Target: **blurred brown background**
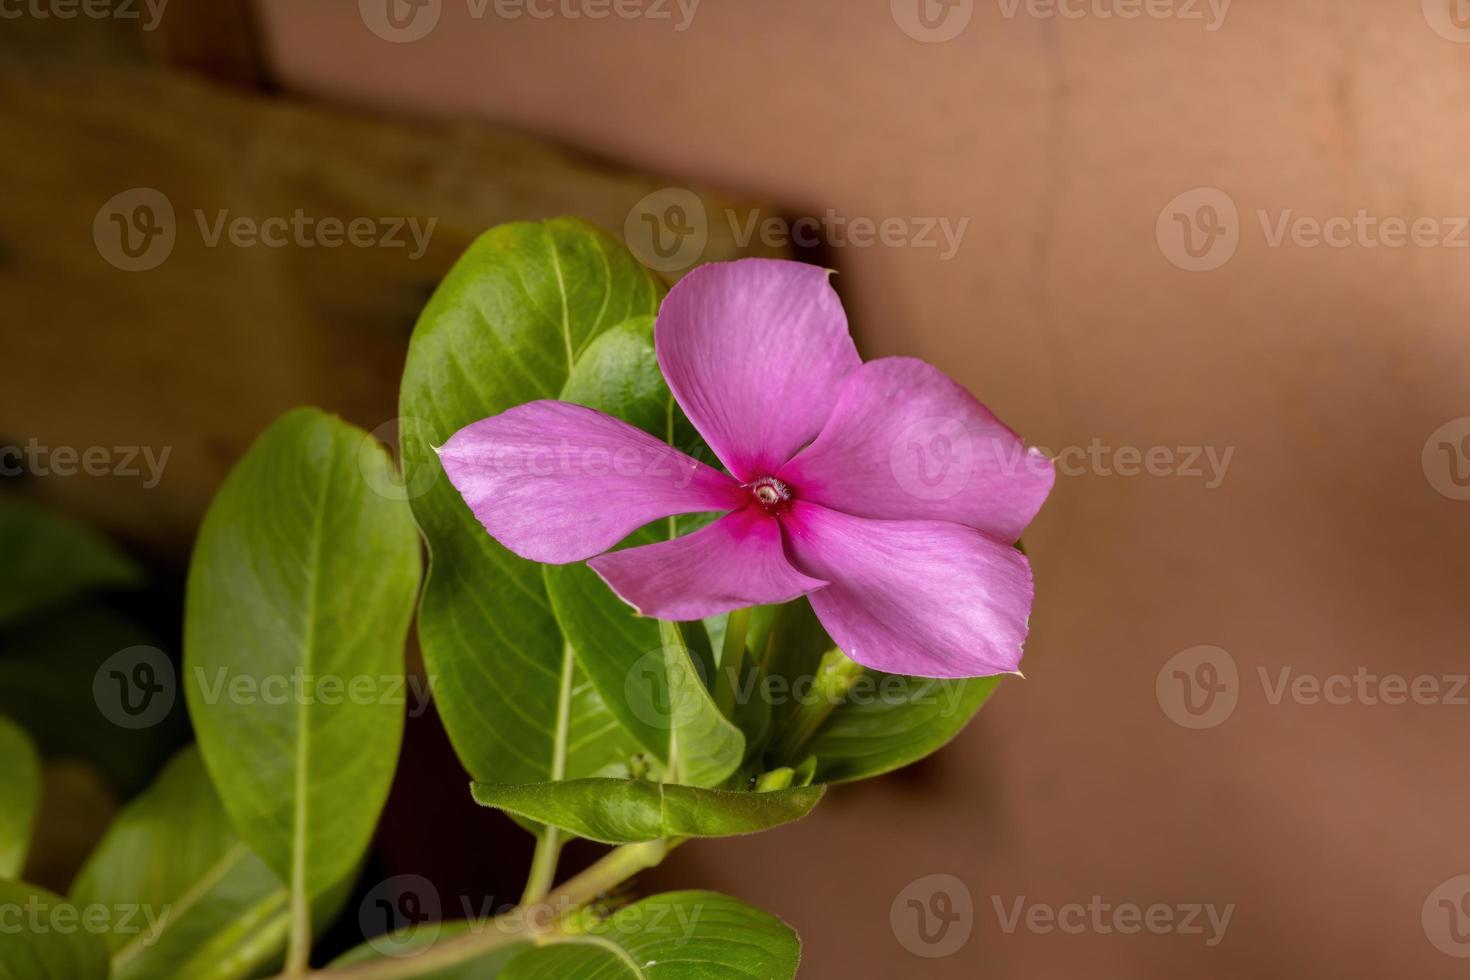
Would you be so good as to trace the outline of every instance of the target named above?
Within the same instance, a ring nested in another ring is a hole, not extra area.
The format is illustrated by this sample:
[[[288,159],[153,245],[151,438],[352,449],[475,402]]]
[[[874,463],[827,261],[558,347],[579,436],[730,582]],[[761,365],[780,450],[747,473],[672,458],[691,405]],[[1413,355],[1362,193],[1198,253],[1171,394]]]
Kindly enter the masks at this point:
[[[1458,0],[1200,0],[665,2],[391,0],[286,0],[224,5],[238,25],[213,36],[187,23],[200,4],[177,0],[149,38],[81,52],[53,40],[77,25],[0,22],[0,32],[28,31],[0,78],[0,200],[7,439],[174,445],[169,474],[151,493],[130,482],[38,480],[32,490],[161,555],[180,555],[214,485],[254,432],[288,404],[313,400],[371,428],[391,419],[406,330],[438,274],[487,222],[570,212],[692,246],[672,262],[787,250],[782,240],[739,241],[752,216],[828,215],[805,251],[834,266],[864,353],[921,355],[963,381],[1016,429],[1063,458],[1063,478],[1026,539],[1039,582],[1024,682],[1007,683],[962,738],[930,762],[888,779],[836,791],[808,822],[754,838],[688,846],[654,876],[660,886],[721,888],[777,912],[802,933],[807,977],[1457,977],[1470,953],[1470,908],[1454,878],[1470,871],[1470,789],[1465,779],[1470,561],[1470,124],[1470,5]],[[140,185],[164,189],[177,209],[430,215],[441,223],[423,263],[363,250],[207,250],[185,235],[151,280],[98,260],[91,218],[111,195]],[[1228,926],[1118,933],[1110,910],[1071,931],[1027,924],[1027,910],[1166,905],[1177,927],[1193,904],[1231,910]],[[931,943],[908,901],[962,916]],[[161,314],[153,302],[166,275],[188,301]],[[398,799],[388,825],[422,816]],[[891,234],[862,245],[863,221]]]

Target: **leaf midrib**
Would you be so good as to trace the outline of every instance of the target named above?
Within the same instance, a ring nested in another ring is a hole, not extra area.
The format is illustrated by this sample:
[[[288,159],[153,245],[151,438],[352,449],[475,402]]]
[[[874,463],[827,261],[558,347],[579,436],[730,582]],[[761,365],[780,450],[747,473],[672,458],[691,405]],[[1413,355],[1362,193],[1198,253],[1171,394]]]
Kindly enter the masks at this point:
[[[186,914],[208,894],[249,852],[248,846],[241,841],[233,845],[202,873],[170,906],[163,919],[162,926],[155,935],[154,940]],[[141,931],[115,952],[111,958],[113,970],[115,974],[142,950],[146,934]]]
[[[307,902],[306,881],[306,848],[308,769],[310,758],[309,738],[308,699],[300,698],[297,705],[297,740],[295,794],[293,813],[291,894],[293,929],[297,917]],[[313,517],[308,571],[309,579],[303,652],[303,668],[309,674],[314,672],[313,663],[316,650],[317,614],[325,510],[334,471],[337,452],[336,441],[332,439]]]

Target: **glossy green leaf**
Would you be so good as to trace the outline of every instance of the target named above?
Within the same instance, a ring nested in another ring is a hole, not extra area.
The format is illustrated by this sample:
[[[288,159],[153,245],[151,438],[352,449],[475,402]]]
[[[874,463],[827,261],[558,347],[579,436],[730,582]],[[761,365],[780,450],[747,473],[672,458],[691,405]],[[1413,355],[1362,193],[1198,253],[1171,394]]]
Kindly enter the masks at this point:
[[[431,570],[419,614],[419,635],[440,715],[463,764],[477,780],[520,782],[628,771],[629,762],[643,747],[619,722],[568,653],[548,599],[540,567],[508,552],[483,530],[443,473],[433,449],[466,425],[530,400],[558,397],[579,355],[602,333],[633,316],[654,313],[663,288],[620,244],[583,222],[564,220],[499,226],[480,237],[450,271],[422,313],[411,342],[400,395],[401,434],[406,486],[423,489],[412,497],[413,510],[432,553]]]
[[[676,623],[659,622],[658,627],[669,691],[669,748],[667,755],[673,779],[682,784],[697,787],[713,787],[724,783],[740,766],[745,754],[745,738],[740,728],[724,717],[716,706]]]
[[[561,630],[572,645],[580,665],[617,719],[656,757],[667,760],[669,745],[669,690],[664,671],[662,647],[657,621],[639,616],[583,562],[543,567],[548,594]],[[703,444],[676,404],[658,368],[653,341],[654,317],[644,315],[619,324],[594,340],[578,359],[561,393],[561,399],[590,407],[619,418],[689,453],[703,454]],[[627,538],[619,547],[645,545],[693,530],[708,518],[687,514],[684,519],[657,521]]]
[[[123,809],[79,873],[69,896],[75,904],[137,909],[125,920],[113,921],[105,937],[112,959],[112,980],[155,978],[214,980],[248,977],[278,959],[285,945],[288,925],[288,893],[281,881],[239,838],[218,799],[197,750],[191,747],[179,752],[148,790]]]
[[[803,787],[768,793],[752,793],[632,780],[590,778],[563,782],[514,785],[474,783],[471,790],[476,801],[524,818],[553,825],[583,837],[610,844],[636,842],[671,837],[716,837],[754,833],[797,820],[809,813],[823,795],[823,786]]]
[[[185,689],[201,752],[226,810],[243,839],[290,887],[295,903],[323,893],[353,871],[370,840],[394,774],[404,723],[404,640],[419,582],[419,542],[406,504],[378,491],[393,482],[390,458],[377,447],[362,452],[368,435],[321,411],[293,410],[268,428],[230,474],[211,506],[201,529],[189,574],[185,634]]]
[[[333,970],[378,960],[391,960],[412,963],[414,955],[438,943],[468,933],[497,928],[486,921],[454,920],[421,924],[370,940],[341,955],[329,965]],[[491,980],[500,976],[504,966],[529,947],[527,943],[517,942],[495,949],[456,965],[414,974],[415,980]]]
[[[7,912],[0,936],[0,980],[105,980],[108,976],[107,949],[100,935],[84,926],[83,911],[70,902],[39,887],[22,882],[0,880],[0,909]]]
[[[90,529],[26,501],[0,501],[0,590],[0,626],[8,626],[28,616],[92,592],[135,588],[143,584],[143,571],[108,540]]]
[[[995,690],[998,678],[939,680],[866,671],[854,684],[845,701],[835,707],[813,737],[803,745],[795,758],[768,758],[770,765],[796,765],[809,755],[817,756],[816,781],[826,783],[870,778],[906,766],[938,750],[958,734]],[[772,630],[770,672],[781,679],[776,687],[767,687],[778,731],[789,722],[802,690],[813,675],[823,652],[833,645],[804,598],[785,607]]]
[[[747,980],[791,980],[797,973],[801,947],[794,931],[769,914],[731,898],[709,891],[685,891],[655,895],[613,912],[608,917],[521,954],[500,974],[500,980]]]
[[[29,846],[40,799],[41,774],[39,756],[33,743],[25,731],[5,716],[0,715],[0,879],[15,878],[20,875]]]

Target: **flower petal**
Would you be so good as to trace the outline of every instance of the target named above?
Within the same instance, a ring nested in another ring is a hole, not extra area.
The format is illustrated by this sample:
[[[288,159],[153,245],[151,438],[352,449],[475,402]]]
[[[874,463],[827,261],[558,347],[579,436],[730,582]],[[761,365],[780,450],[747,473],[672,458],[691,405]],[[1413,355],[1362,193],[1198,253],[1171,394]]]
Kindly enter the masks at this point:
[[[785,602],[827,585],[796,570],[785,557],[780,525],[760,508],[753,505],[727,515],[697,532],[669,541],[604,554],[587,562],[621,598],[644,615],[669,620],[693,620],[752,605]]]
[[[940,678],[985,676],[1018,670],[1033,595],[1030,565],[1017,549],[971,527],[939,521],[882,521],[859,518],[798,500],[782,517],[793,561],[804,573],[825,578],[832,584],[809,597],[814,610],[836,644],[854,661],[885,672]]]
[[[861,517],[895,520],[928,519],[954,522],[977,528],[1009,543],[1016,541],[1047,497],[1055,478],[1053,462],[1038,450],[1030,448],[965,389],[928,363],[909,358],[886,358],[869,362],[848,377],[829,419],[817,439],[776,475],[803,499]]]
[[[817,434],[835,402],[843,378],[861,365],[843,310],[824,269],[797,262],[754,258],[700,266],[675,285],[663,302],[656,323],[656,348],[660,367],[681,408],[725,466],[743,482],[770,475]]]
[[[732,478],[683,454],[645,432],[604,413],[569,403],[544,400],[521,405],[460,429],[438,452],[446,473],[482,525],[499,542],[523,558],[554,564],[576,561],[600,553],[650,521],[676,514],[732,509],[749,500]]]

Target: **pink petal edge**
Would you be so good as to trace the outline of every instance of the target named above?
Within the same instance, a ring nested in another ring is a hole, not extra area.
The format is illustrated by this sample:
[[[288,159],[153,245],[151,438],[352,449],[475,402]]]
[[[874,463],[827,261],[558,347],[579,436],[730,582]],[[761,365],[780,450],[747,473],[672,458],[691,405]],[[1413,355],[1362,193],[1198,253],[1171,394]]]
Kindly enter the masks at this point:
[[[570,403],[542,400],[521,405],[458,430],[438,451],[444,470],[479,522],[500,543],[523,558],[556,565],[585,559],[604,551],[649,522],[669,515],[733,509],[748,500],[732,478],[671,448],[662,441],[612,416]]]
[[[939,521],[884,521],[858,518],[798,499],[781,519],[794,565],[806,574],[825,578],[831,585],[809,596],[813,609],[834,641],[853,661],[884,672],[939,678],[975,677],[1018,672],[1034,590],[1028,560],[1012,546],[967,526]]]
[[[780,525],[756,505],[728,514],[701,530],[669,541],[611,552],[589,560],[588,564],[626,602],[643,615],[668,620],[694,620],[753,605],[784,602],[824,587],[827,582],[802,574],[786,559]]]

